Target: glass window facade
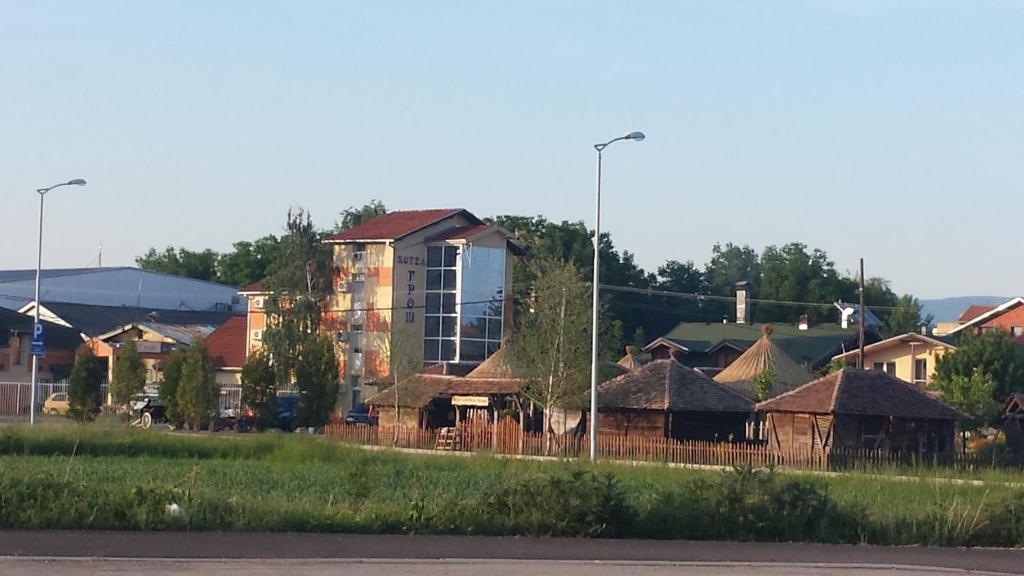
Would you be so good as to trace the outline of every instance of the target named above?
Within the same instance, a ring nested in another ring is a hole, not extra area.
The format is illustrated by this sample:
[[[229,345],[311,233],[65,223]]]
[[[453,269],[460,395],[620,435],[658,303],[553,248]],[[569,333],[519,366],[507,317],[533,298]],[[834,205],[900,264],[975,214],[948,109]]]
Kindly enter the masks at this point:
[[[495,352],[500,345],[502,334],[505,271],[505,250],[501,249],[473,246],[466,249],[461,255],[461,281],[459,320],[459,361],[478,362]]]
[[[424,362],[480,362],[500,347],[503,328],[505,281],[505,249],[470,246],[428,246],[425,295]]]
[[[459,246],[427,246],[427,259],[425,297],[424,360],[429,363],[443,361],[455,361],[458,317],[456,304],[458,281],[458,266]]]

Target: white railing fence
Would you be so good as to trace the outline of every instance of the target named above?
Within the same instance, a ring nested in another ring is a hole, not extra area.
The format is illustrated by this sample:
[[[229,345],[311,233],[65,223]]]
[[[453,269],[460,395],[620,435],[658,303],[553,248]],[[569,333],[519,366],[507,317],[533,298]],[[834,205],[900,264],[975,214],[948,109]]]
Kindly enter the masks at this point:
[[[0,382],[0,415],[15,415],[28,414],[31,401],[31,382]],[[41,382],[37,384],[36,398],[37,410],[52,393],[68,392],[69,383],[65,380],[53,382]],[[101,397],[106,401],[109,387],[104,382],[101,386]]]

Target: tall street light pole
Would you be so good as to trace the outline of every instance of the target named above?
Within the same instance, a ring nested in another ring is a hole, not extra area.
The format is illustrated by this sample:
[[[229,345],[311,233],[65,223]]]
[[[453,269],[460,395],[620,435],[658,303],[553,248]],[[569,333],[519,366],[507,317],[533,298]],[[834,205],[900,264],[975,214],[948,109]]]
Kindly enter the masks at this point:
[[[594,235],[593,239],[594,251],[592,295],[593,299],[592,312],[592,351],[591,384],[590,437],[590,461],[597,461],[597,433],[599,368],[598,354],[599,332],[599,270],[601,183],[603,150],[616,141],[624,140],[643,141],[646,136],[641,132],[632,132],[625,135],[593,146],[597,152],[597,172]]]
[[[85,179],[75,179],[61,183],[45,188],[36,189],[39,196],[39,230],[37,256],[37,265],[35,279],[33,341],[40,333],[40,286],[43,228],[44,201],[46,193],[54,189],[64,186],[82,186],[86,184]],[[39,361],[38,351],[33,349],[30,396],[30,425],[34,425],[37,399],[37,392]]]

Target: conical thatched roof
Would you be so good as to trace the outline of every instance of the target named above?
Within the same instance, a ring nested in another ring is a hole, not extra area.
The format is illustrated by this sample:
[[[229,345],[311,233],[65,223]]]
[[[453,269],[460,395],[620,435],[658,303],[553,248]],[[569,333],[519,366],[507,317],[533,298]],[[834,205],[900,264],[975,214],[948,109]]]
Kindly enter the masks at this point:
[[[754,377],[771,367],[775,375],[775,383],[769,397],[773,397],[798,387],[814,379],[814,375],[804,367],[796,362],[771,340],[771,325],[765,325],[762,330],[763,336],[726,368],[715,376],[714,380],[750,398],[754,398],[756,394],[753,382]]]
[[[506,357],[506,347],[502,346],[475,368],[466,375],[471,378],[511,379],[513,376]]]

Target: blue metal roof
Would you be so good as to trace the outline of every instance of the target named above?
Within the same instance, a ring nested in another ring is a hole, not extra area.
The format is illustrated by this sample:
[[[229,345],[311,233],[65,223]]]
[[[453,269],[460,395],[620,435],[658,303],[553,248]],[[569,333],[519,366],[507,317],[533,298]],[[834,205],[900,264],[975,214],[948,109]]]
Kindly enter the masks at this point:
[[[106,306],[133,307],[169,310],[188,310],[197,311],[226,310],[245,311],[245,301],[238,296],[236,287],[128,267],[107,267],[103,268],[80,268],[43,270],[41,276],[41,301],[46,302],[60,302]],[[8,270],[0,272],[0,308],[17,309],[33,301],[35,270]]]

